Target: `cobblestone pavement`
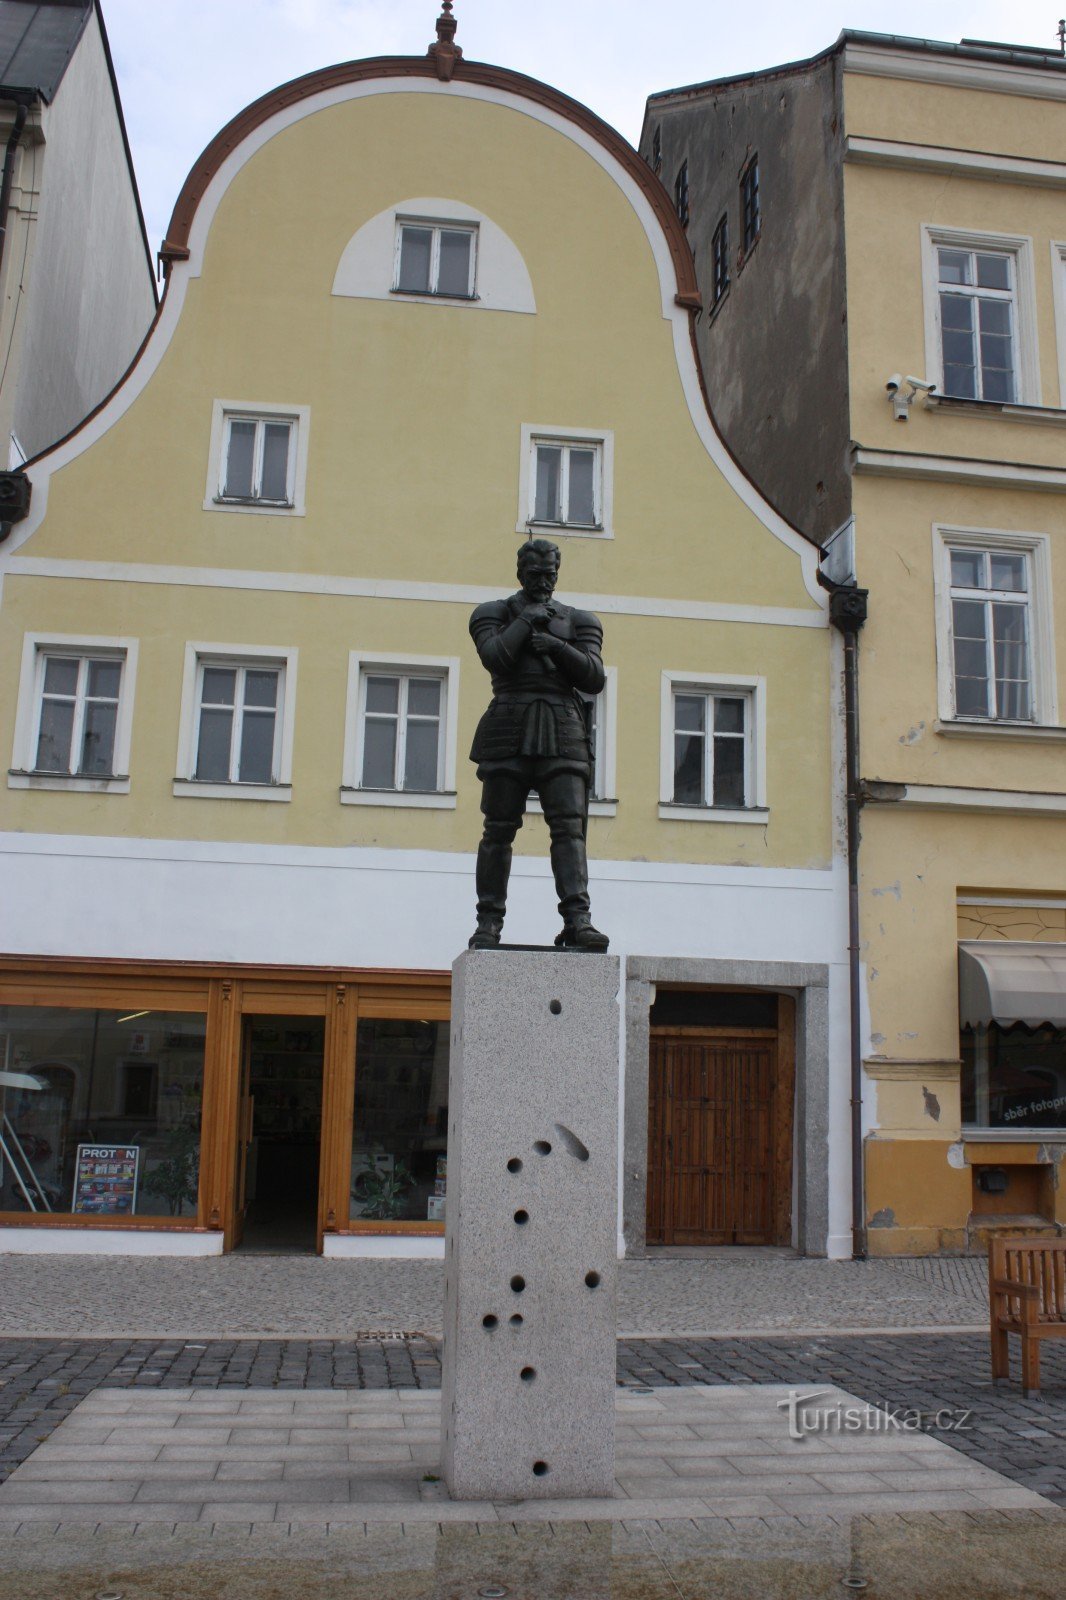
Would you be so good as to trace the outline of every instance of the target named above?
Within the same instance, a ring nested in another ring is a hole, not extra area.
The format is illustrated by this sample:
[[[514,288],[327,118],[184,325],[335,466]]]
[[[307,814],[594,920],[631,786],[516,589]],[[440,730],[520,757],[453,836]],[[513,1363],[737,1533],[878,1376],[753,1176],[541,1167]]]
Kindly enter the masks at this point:
[[[396,1331],[440,1336],[443,1263],[423,1260],[330,1260],[309,1256],[235,1255],[207,1259],[88,1256],[0,1256],[0,1336],[221,1337],[352,1338],[367,1332]],[[620,1264],[619,1330],[622,1335],[683,1335],[769,1331],[835,1331],[892,1328],[976,1327],[987,1322],[983,1262],[831,1261],[744,1252],[735,1256],[634,1259]]]
[[[870,1403],[933,1417],[945,1409],[968,1414],[965,1427],[936,1434],[965,1454],[1066,1508],[1066,1348],[1045,1346],[1042,1356],[1044,1388],[1040,1400],[1025,1401],[1016,1385],[995,1390],[990,1383],[986,1337],[951,1334],[793,1338],[619,1341],[618,1382],[634,1388],[699,1383],[784,1383],[808,1390],[833,1383]],[[424,1339],[347,1341],[137,1341],[0,1339],[0,1478],[26,1459],[83,1398],[100,1385],[122,1388],[436,1388],[440,1381],[436,1343]]]

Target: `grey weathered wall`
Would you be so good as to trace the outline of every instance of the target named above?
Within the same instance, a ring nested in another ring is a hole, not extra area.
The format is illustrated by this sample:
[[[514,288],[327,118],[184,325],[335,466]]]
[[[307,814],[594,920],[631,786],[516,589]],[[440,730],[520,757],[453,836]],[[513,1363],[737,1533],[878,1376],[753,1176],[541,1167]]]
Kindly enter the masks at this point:
[[[688,159],[690,206],[689,233],[705,308],[697,320],[697,342],[715,420],[736,458],[773,504],[808,536],[822,541],[849,516],[847,362],[838,54],[806,66],[649,103],[640,153],[650,160],[653,130],[661,124],[663,161],[660,177],[672,196],[677,169]],[[737,265],[741,234],[739,176],[751,154],[759,155],[762,211],[762,235],[739,271]],[[711,236],[723,212],[729,215],[731,285],[713,314]]]
[[[51,105],[42,109],[45,143],[36,150],[40,203],[22,303],[18,380],[11,425],[25,452],[32,456],[77,424],[109,391],[130,363],[156,310],[152,283],[99,26],[94,12]],[[33,161],[30,151],[22,151],[23,166]]]

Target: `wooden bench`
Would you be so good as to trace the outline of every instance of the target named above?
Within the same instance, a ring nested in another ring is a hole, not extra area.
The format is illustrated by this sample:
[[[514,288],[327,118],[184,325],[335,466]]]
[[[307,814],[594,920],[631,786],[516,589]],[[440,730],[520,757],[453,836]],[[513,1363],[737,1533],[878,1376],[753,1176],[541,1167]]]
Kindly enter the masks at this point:
[[[1039,1393],[1040,1339],[1066,1336],[1066,1239],[1050,1239],[1044,1236],[1015,1236],[989,1239],[989,1283],[992,1383],[1010,1381],[1008,1335],[1015,1332],[1021,1338],[1022,1387],[1027,1399]]]

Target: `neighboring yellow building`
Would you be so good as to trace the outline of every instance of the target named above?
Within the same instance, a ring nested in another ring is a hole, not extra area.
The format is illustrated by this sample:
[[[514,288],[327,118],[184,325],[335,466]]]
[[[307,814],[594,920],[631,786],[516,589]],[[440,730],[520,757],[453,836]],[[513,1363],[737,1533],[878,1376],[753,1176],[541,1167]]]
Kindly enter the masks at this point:
[[[959,46],[848,32],[824,56],[745,79],[672,91],[650,100],[642,148],[670,182],[684,163],[690,235],[709,312],[699,335],[706,371],[732,374],[717,415],[727,440],[773,500],[827,548],[826,574],[869,591],[869,619],[860,638],[861,838],[858,904],[866,1014],[862,1032],[867,1248],[877,1255],[981,1248],[989,1226],[1056,1228],[1066,1220],[1066,790],[1066,462],[1066,60],[1052,52],[968,41]]]
[[[708,415],[689,329],[698,303],[688,247],[664,191],[629,146],[585,109],[546,86],[443,53],[337,65],[268,94],[226,127],[189,175],[163,249],[169,277],[159,318],[136,367],[72,438],[29,464],[33,506],[0,549],[0,742],[12,751],[0,848],[8,957],[0,966],[0,1076],[7,1107],[0,1248],[215,1251],[251,1238],[342,1253],[439,1253],[446,1193],[449,970],[472,929],[479,787],[466,753],[490,688],[467,635],[473,605],[513,590],[515,551],[530,529],[562,544],[560,596],[602,616],[609,684],[596,716],[596,788],[590,825],[594,915],[623,959],[627,986],[618,1246],[640,1253],[647,1242],[791,1242],[811,1253],[848,1251],[846,884],[832,798],[836,743],[827,596],[817,582],[817,549],[765,503],[725,449]],[[506,937],[550,943],[556,929],[542,820],[531,815],[519,839]]]

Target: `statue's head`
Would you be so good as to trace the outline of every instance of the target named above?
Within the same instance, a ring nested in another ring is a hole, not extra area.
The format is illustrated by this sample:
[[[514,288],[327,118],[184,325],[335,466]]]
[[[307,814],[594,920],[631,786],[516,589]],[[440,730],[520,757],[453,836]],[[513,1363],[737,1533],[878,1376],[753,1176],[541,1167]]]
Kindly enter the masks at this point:
[[[550,598],[557,582],[561,559],[561,552],[558,546],[549,540],[538,538],[529,538],[517,551],[517,575],[523,590],[531,599],[544,601]]]

